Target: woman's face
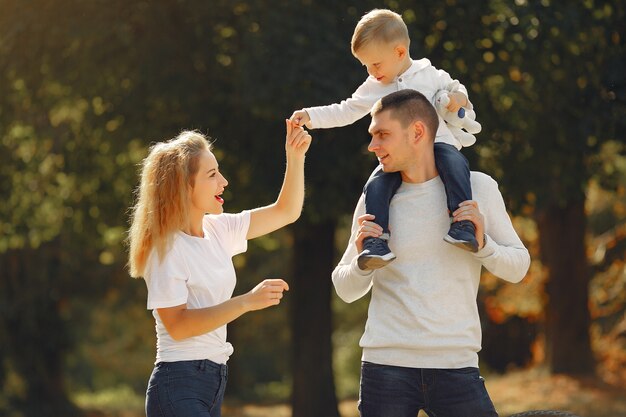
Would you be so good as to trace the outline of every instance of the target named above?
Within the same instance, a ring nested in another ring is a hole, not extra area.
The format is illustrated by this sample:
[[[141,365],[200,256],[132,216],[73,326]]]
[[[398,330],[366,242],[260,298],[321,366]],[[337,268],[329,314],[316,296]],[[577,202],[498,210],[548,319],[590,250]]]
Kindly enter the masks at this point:
[[[191,194],[191,199],[192,207],[204,213],[213,214],[221,214],[223,211],[223,206],[224,201],[221,196],[228,182],[220,172],[216,158],[210,151],[206,150],[200,154],[198,163],[199,169],[195,176],[195,179]]]

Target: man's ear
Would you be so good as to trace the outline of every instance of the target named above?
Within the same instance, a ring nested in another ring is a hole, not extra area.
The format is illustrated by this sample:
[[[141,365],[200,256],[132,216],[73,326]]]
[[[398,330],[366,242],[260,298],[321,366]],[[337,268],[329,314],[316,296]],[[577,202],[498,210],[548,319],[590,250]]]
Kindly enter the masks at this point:
[[[414,143],[417,143],[427,137],[427,129],[424,123],[423,122],[418,120],[418,121],[413,122],[413,139]]]

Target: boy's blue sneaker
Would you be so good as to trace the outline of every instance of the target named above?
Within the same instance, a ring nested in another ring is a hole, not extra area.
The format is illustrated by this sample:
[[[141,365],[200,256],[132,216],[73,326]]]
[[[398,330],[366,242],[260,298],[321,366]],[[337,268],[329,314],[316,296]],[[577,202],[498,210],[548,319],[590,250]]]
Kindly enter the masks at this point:
[[[396,258],[395,254],[392,253],[387,242],[389,235],[386,234],[378,238],[369,237],[363,240],[363,250],[359,255],[357,261],[358,267],[362,270],[373,270],[381,268],[385,266]]]
[[[471,221],[465,220],[464,221],[454,222],[451,225],[447,235],[444,238],[445,241],[462,249],[472,252],[478,252],[478,243],[475,236],[475,226]]]

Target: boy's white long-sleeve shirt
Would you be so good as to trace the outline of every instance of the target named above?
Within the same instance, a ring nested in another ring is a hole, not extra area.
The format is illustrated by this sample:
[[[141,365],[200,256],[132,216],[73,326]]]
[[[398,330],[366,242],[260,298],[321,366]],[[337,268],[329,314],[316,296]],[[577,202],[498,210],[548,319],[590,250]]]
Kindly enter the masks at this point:
[[[352,302],[372,291],[365,330],[359,344],[363,349],[363,360],[379,364],[419,368],[455,369],[478,366],[478,352],[481,347],[481,329],[476,300],[482,266],[505,281],[518,282],[525,276],[530,264],[529,254],[514,229],[495,181],[484,173],[472,172],[471,178],[473,195],[485,220],[486,244],[478,253],[470,253],[443,241],[449,227],[444,186],[439,177],[420,184],[403,183],[390,203],[390,248],[398,257],[385,267],[374,271],[361,271],[356,264],[357,250],[354,241],[358,229],[357,218],[365,212],[363,195],[359,200],[354,215],[350,242],[332,277],[337,294],[346,302]]]
[[[457,91],[468,97],[466,88],[446,72],[435,68],[428,59],[424,58],[418,60],[412,60],[412,64],[404,73],[397,77],[390,84],[383,84],[370,75],[348,99],[329,105],[304,108],[310,117],[312,128],[331,128],[349,125],[360,119],[369,113],[377,100],[393,92],[405,89],[413,89],[421,93],[433,104],[435,95],[439,90]],[[456,139],[440,116],[435,141],[447,143],[461,150],[461,143]],[[473,104],[468,100],[467,109],[473,109]]]

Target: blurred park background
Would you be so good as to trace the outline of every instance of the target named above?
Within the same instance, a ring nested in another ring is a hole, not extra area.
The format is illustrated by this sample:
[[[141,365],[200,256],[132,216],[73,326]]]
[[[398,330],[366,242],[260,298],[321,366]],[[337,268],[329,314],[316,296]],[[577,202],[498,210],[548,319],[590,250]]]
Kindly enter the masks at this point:
[[[534,259],[528,275],[520,285],[506,284],[485,273],[478,299],[483,321],[482,370],[501,415],[552,406],[593,417],[626,416],[626,3],[620,0],[484,0],[340,0],[0,0],[0,415],[12,417],[142,416],[145,387],[155,356],[154,323],[146,304],[145,283],[128,277],[125,238],[139,164],[151,143],[175,136],[181,129],[198,129],[215,139],[216,155],[228,181],[225,209],[232,212],[273,202],[284,171],[284,119],[303,106],[326,104],[348,97],[367,75],[350,51],[349,42],[357,19],[372,8],[391,8],[403,16],[410,29],[412,58],[426,57],[466,85],[483,129],[475,146],[463,150],[473,167],[498,179],[516,228]],[[225,416],[355,417],[360,353],[357,342],[363,329],[368,299],[347,306],[335,296],[329,276],[347,242],[351,215],[362,186],[376,162],[366,149],[368,117],[353,126],[313,132],[314,142],[307,158],[307,195],[303,215],[295,225],[250,243],[248,251],[234,259],[239,278],[236,293],[243,293],[265,277],[283,277],[292,287],[280,307],[246,315],[228,327],[233,345]]]

